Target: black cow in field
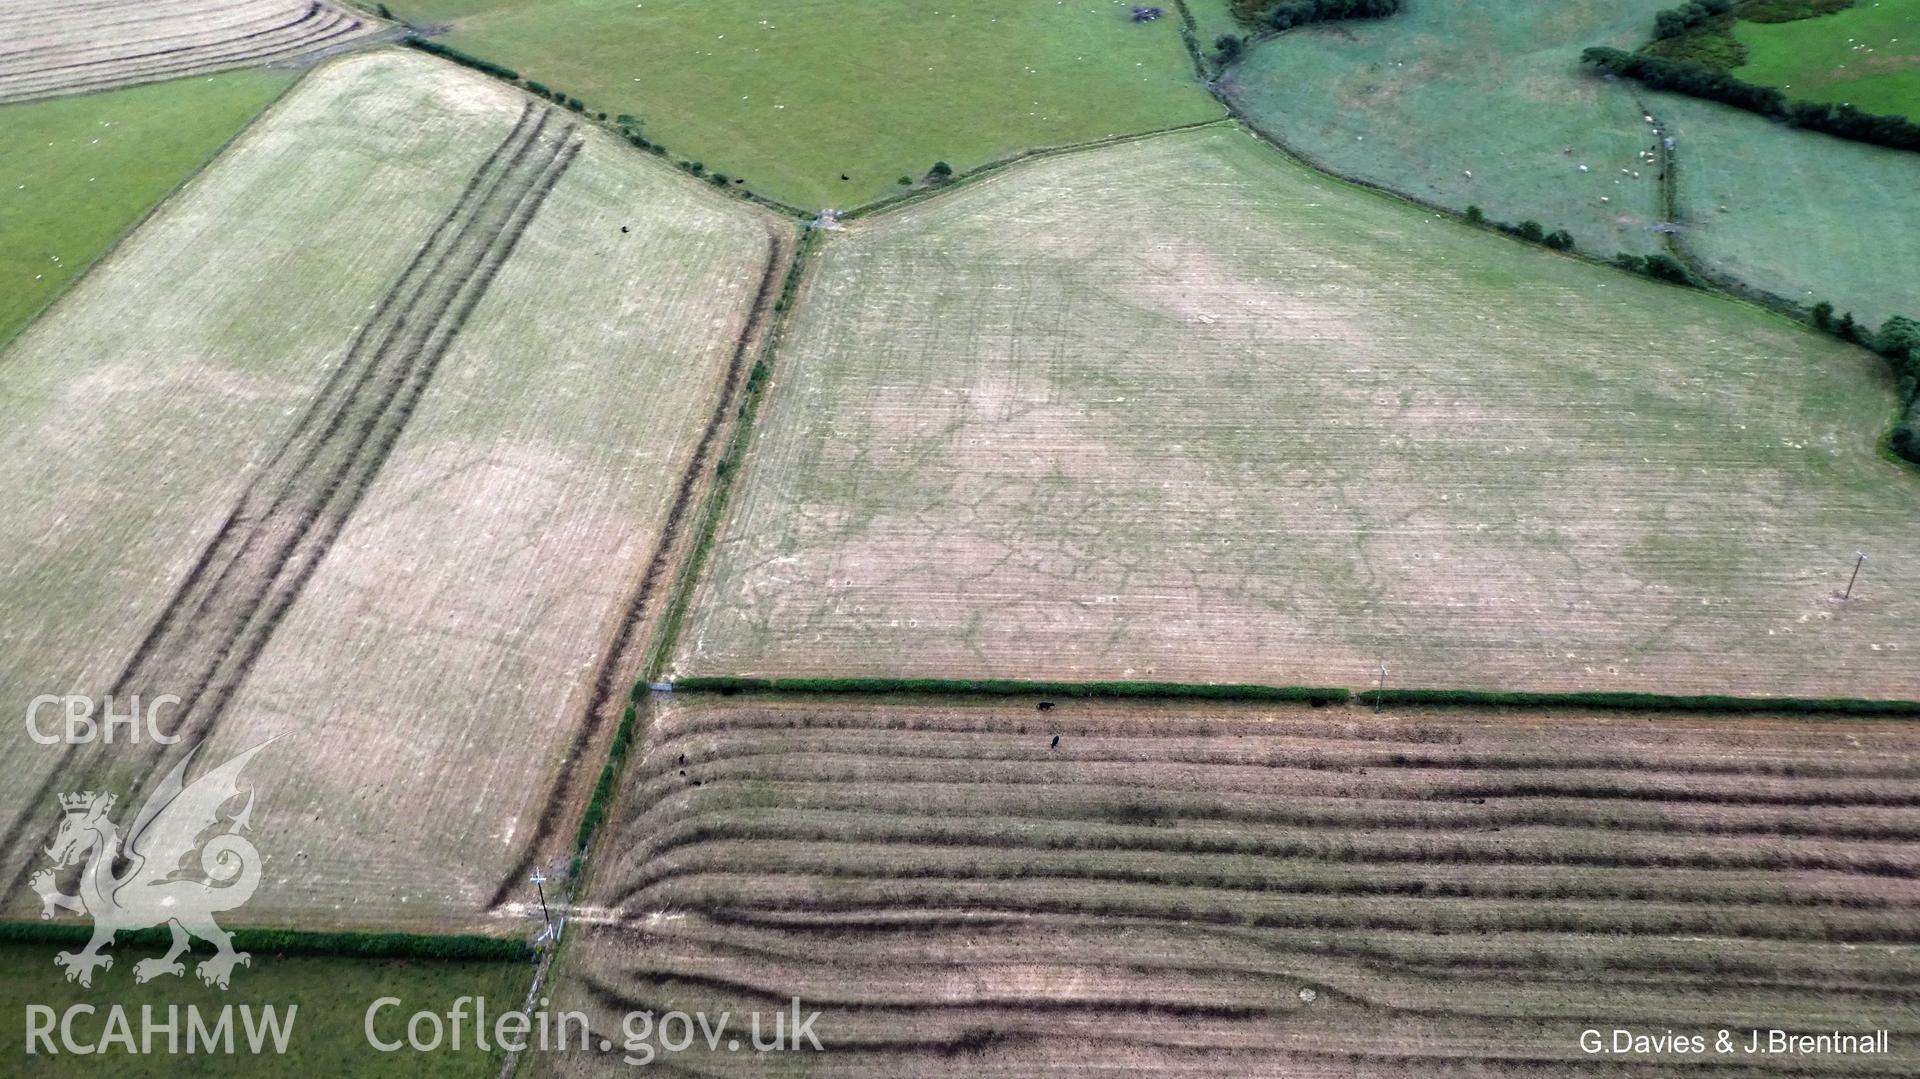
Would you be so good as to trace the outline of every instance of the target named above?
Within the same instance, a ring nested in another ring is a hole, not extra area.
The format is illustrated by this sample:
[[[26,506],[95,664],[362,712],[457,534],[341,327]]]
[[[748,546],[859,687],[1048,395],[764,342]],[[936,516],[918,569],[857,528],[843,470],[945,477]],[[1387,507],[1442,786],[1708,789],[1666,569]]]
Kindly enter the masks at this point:
[[[1060,742],[1060,736],[1056,735],[1052,739],[1050,749],[1057,749]]]

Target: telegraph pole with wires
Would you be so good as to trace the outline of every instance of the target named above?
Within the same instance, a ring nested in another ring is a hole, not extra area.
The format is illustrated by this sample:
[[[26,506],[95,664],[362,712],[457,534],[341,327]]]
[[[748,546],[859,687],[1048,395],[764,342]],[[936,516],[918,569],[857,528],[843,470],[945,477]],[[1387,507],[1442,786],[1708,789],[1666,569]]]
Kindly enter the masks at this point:
[[[1869,558],[1865,552],[1857,552],[1857,561],[1851,578],[1842,598],[1844,602],[1850,600],[1853,591],[1865,562]]]
[[[544,884],[548,879],[541,870],[536,870],[531,878],[531,882],[535,884],[546,928],[544,936],[550,938],[554,936],[553,926],[544,895]]]

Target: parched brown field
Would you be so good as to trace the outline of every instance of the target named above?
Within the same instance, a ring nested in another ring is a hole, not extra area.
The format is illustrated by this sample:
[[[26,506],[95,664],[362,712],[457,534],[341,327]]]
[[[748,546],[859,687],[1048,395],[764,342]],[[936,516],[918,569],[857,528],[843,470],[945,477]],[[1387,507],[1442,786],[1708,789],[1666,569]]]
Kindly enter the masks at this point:
[[[1031,701],[717,699],[658,700],[560,967],[553,1006],[585,1009],[616,1047],[625,1010],[776,1011],[801,997],[827,1054],[686,1054],[667,1061],[695,1070],[845,1075],[1032,1075],[1150,1068],[1189,1075],[1658,1075],[1698,1069],[1700,1057],[1657,1055],[1595,1060],[1578,1048],[1583,1029],[1703,1032],[1759,1026],[1807,1032],[1890,1029],[1893,1056],[1713,1059],[1718,1075],[1913,1075],[1920,1060],[1920,729],[1910,723],[1798,718],[1443,711],[1064,701],[1042,714]],[[540,1061],[543,1074],[598,1074],[610,1061],[556,1055]]]
[[[91,90],[295,58],[340,45],[372,31],[376,24],[320,0],[12,0],[0,10],[0,102]]]
[[[187,746],[205,740],[205,764],[277,737],[249,770],[260,794],[254,825],[268,880],[245,914],[273,925],[448,928],[482,922],[532,861],[565,854],[577,816],[654,618],[719,412],[792,241],[789,227],[481,77],[415,54],[389,51],[325,64],[0,357],[1,562],[0,699],[17,716],[36,694],[181,696],[166,718],[182,747],[39,747],[17,726],[1,757],[11,777],[0,812],[9,864],[29,868],[58,791],[108,787],[130,808]]]
[[[1231,127],[1210,127],[1020,165],[946,195],[851,223],[826,240],[802,287],[747,460],[674,659],[681,674],[1123,679],[1371,686],[1383,661],[1395,686],[1920,698],[1920,475],[1878,455],[1896,401],[1885,362],[1754,308],[1578,262],[1327,180]],[[1852,603],[1838,601],[1859,550],[1873,556]]]

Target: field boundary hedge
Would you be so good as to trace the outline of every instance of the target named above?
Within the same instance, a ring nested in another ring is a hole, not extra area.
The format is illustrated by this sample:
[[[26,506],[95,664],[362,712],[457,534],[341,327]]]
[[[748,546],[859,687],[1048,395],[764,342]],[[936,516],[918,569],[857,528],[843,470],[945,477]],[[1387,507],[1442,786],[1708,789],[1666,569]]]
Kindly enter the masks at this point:
[[[1813,714],[1880,715],[1920,715],[1920,701],[1832,698],[1746,697],[1723,695],[1669,695],[1622,692],[1575,692],[1565,693],[1414,688],[1363,691],[1353,698],[1360,704],[1437,706],[1566,707],[1635,711],[1681,711],[1719,713],[1750,713],[1773,712]]]
[[[469,934],[434,935],[387,932],[316,931],[241,928],[231,931],[235,949],[293,955],[385,959],[422,959],[495,962],[532,960],[536,952],[525,940]],[[77,923],[0,921],[0,943],[56,946],[85,944],[92,938],[93,926]],[[171,932],[163,926],[117,934],[116,947],[165,947],[171,944]]]
[[[1179,683],[1128,681],[1051,682],[998,679],[876,678],[836,678],[824,677],[768,678],[712,676],[680,679],[672,683],[676,692],[732,694],[754,692],[882,695],[903,694],[1002,696],[1049,696],[1093,698],[1244,700],[1344,703],[1353,698],[1350,690],[1341,687],[1273,686],[1253,684]]]
[[[959,696],[1054,696],[1072,698],[1225,700],[1446,707],[1577,708],[1616,711],[1677,711],[1730,714],[1775,713],[1881,716],[1920,716],[1920,701],[1853,698],[1750,697],[1730,695],[1671,695],[1630,692],[1547,692],[1422,688],[1352,691],[1343,687],[1283,686],[1249,684],[1112,681],[1064,682],[982,679],[695,676],[672,682],[674,692],[728,695],[766,693],[876,695],[913,694]]]
[[[515,69],[489,61],[455,48],[432,41],[410,30],[402,41],[406,46],[440,57],[481,72],[511,82],[518,82],[521,78],[520,73]]]
[[[1920,152],[1920,125],[1899,116],[1871,114],[1848,105],[1789,100],[1780,90],[1755,84],[1697,62],[1673,60],[1596,45],[1583,51],[1580,61],[1593,65],[1605,74],[1633,79],[1653,89],[1671,91],[1725,104],[1806,129],[1842,138],[1899,150]]]

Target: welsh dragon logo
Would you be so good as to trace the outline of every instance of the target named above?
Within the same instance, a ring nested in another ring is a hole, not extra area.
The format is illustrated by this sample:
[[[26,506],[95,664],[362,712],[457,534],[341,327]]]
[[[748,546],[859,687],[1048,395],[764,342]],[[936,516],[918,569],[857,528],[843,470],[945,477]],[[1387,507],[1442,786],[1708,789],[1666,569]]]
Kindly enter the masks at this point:
[[[143,959],[134,966],[136,983],[166,975],[183,976],[186,967],[178,960],[196,936],[214,945],[217,953],[195,967],[202,981],[226,990],[234,966],[251,964],[249,954],[233,950],[231,935],[216,925],[214,914],[239,908],[251,898],[261,877],[261,858],[253,843],[236,833],[250,826],[253,791],[236,814],[222,811],[240,792],[235,781],[246,765],[267,743],[262,743],[186,785],[182,780],[199,747],[189,752],[141,807],[123,848],[119,828],[108,815],[116,802],[112,794],[87,792],[59,796],[63,819],[45,852],[55,868],[37,871],[28,882],[43,902],[42,919],[51,919],[59,908],[94,918],[91,942],[80,952],[61,952],[55,960],[70,980],[90,988],[95,969],[111,969],[113,957],[102,953],[117,933],[168,925],[172,944],[164,957]],[[75,895],[59,891],[56,872],[83,861]],[[182,863],[198,850],[201,880],[183,872]]]

